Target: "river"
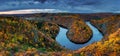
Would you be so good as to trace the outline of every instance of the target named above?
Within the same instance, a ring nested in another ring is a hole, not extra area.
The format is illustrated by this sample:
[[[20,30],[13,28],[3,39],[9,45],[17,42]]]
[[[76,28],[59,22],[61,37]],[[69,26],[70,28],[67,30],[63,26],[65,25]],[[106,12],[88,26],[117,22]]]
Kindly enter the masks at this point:
[[[93,43],[101,40],[103,36],[101,32],[89,22],[86,22],[86,23],[91,29],[93,33],[93,36],[92,37],[87,43],[83,44],[76,44],[72,42],[68,39],[66,34],[67,34],[68,29],[67,29],[60,27],[59,26],[60,30],[59,33],[56,38],[56,41],[62,46],[68,49],[72,50],[76,50],[80,48],[84,47]]]

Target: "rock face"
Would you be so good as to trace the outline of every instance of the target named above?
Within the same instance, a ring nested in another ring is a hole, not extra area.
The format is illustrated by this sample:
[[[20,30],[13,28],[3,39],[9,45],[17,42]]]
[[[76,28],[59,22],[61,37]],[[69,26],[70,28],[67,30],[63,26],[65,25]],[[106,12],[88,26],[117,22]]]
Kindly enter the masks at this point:
[[[72,42],[80,44],[78,43],[87,43],[85,42],[89,41],[89,39],[90,39],[92,35],[92,31],[91,30],[83,21],[79,20],[75,20],[72,24],[67,34],[68,37]]]

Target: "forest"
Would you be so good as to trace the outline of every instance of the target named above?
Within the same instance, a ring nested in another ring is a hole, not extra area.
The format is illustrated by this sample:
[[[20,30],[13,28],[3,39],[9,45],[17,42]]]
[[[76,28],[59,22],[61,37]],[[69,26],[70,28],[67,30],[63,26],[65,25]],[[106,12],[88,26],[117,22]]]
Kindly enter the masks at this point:
[[[62,13],[58,14],[56,13],[50,14],[44,13],[42,14],[38,14],[20,15],[1,15],[0,18],[0,55],[5,56],[22,56],[26,55],[31,56],[41,56],[39,55],[48,56],[87,56],[115,56],[120,55],[120,47],[119,49],[120,43],[120,15],[118,14],[79,14],[72,14]],[[63,27],[66,29],[68,29],[67,35],[68,39],[74,43],[79,44],[83,44],[90,40],[91,36],[93,35],[92,31],[89,26],[84,22],[89,21],[90,21],[92,25],[96,27],[103,35],[104,36],[101,41],[95,42],[89,45],[84,47],[77,50],[71,50],[67,49],[59,44],[55,39],[58,34],[60,30],[59,27]]]

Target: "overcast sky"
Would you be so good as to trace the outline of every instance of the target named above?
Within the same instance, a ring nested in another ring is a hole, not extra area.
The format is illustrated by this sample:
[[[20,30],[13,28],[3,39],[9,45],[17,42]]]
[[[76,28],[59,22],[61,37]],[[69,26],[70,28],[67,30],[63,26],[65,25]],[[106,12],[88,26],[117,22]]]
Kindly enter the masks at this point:
[[[31,12],[35,12],[37,9],[37,13],[38,11],[40,12],[44,12],[42,11],[47,12],[60,12],[64,11],[62,12],[78,13],[90,13],[103,12],[107,12],[120,13],[120,0],[0,0],[0,10],[1,12],[0,13],[6,13],[1,11],[3,11],[11,12],[11,9],[13,13],[13,10],[17,10],[21,12],[21,9],[23,13],[23,10],[27,11],[27,10]]]

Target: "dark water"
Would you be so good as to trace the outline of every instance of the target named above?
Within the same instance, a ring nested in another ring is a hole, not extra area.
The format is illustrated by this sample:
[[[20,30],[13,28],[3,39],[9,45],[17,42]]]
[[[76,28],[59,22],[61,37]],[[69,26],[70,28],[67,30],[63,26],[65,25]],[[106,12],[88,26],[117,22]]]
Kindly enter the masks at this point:
[[[66,34],[68,30],[64,28],[60,27],[60,31],[56,38],[56,41],[62,46],[68,49],[75,50],[76,50],[83,47],[93,43],[101,40],[103,36],[101,32],[96,28],[92,25],[91,24],[90,22],[86,22],[86,23],[91,29],[93,33],[93,36],[87,43],[83,44],[76,44],[72,42],[67,38]]]

